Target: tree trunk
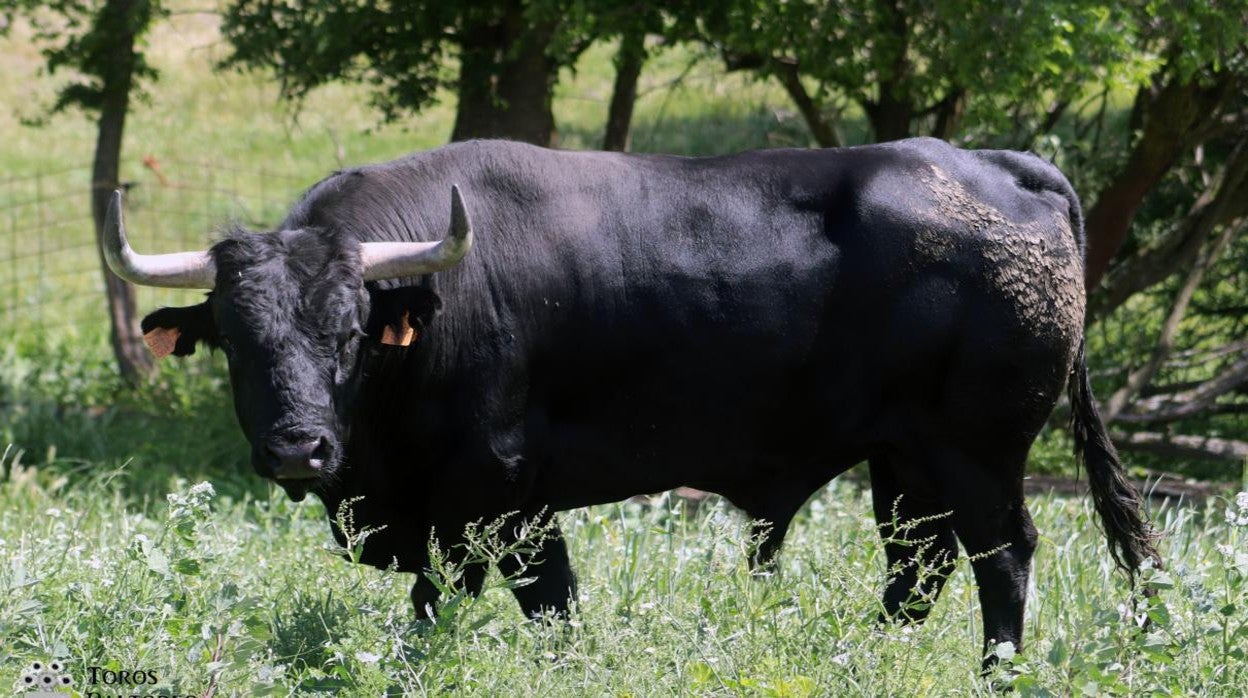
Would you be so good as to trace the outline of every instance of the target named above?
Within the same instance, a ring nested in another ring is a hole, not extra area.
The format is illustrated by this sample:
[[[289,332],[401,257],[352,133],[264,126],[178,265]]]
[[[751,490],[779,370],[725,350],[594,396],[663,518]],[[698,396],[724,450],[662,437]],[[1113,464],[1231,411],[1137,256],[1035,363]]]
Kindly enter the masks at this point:
[[[615,62],[616,68],[616,75],[609,107],[602,148],[609,151],[629,151],[631,144],[631,121],[634,109],[638,79],[646,58],[645,43],[646,32],[641,27],[632,27],[623,34]]]
[[[879,101],[870,105],[866,112],[873,131],[875,142],[880,143],[902,139],[910,136],[910,127],[914,112],[913,106],[905,101],[894,96],[892,84],[882,83],[880,87],[881,95]]]
[[[499,23],[481,22],[464,27],[460,40],[460,73],[458,81],[458,105],[451,140],[457,141],[475,138],[502,138],[549,146],[555,141],[555,125],[552,108],[553,91],[559,67],[547,53],[555,28],[553,23],[528,24],[522,6],[518,2],[511,5]]]
[[[882,42],[880,47],[872,51],[883,51],[886,45],[892,54],[879,56],[881,63],[886,63],[887,67],[881,66],[881,76],[878,81],[878,101],[864,105],[876,143],[898,140],[910,136],[911,123],[915,115],[915,105],[904,87],[911,70],[908,53],[910,39],[907,8],[898,0],[884,0],[878,4],[881,15],[881,31],[891,33],[896,45],[891,42]]]
[[[128,28],[115,36],[115,43],[111,48],[111,69],[106,73],[101,85],[101,101],[90,195],[100,261],[105,283],[111,329],[111,342],[120,373],[132,385],[151,375],[155,366],[143,343],[137,320],[134,286],[116,276],[108,269],[102,254],[103,227],[111,192],[119,186],[119,166],[123,134],[135,64],[134,44],[135,35],[128,22],[116,20],[129,14],[136,0],[109,0],[101,11],[104,16],[100,25]]]
[[[842,143],[834,123],[825,118],[819,104],[811,96],[802,84],[796,62],[773,60],[774,73],[804,118],[812,135],[821,147],[841,147]]]
[[[947,141],[951,140],[960,128],[965,115],[966,101],[966,90],[958,87],[951,89],[950,93],[935,106],[935,121],[931,135],[936,138]]]
[[[1185,149],[1191,147],[1191,135],[1202,124],[1216,117],[1219,105],[1228,90],[1230,80],[1224,77],[1211,85],[1203,87],[1195,78],[1187,83],[1168,82],[1150,96],[1142,109],[1137,99],[1137,111],[1142,111],[1142,129],[1126,161],[1100,192],[1085,219],[1087,243],[1087,261],[1085,271],[1085,288],[1090,293],[1107,271],[1111,260],[1125,240],[1135,214],[1147,195],[1161,180]]]

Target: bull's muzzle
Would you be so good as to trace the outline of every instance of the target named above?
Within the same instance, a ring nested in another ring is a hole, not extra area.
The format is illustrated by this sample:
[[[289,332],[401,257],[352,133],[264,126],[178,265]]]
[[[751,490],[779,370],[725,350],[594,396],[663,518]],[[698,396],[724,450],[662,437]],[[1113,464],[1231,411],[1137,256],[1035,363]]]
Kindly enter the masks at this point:
[[[283,439],[271,439],[265,446],[265,458],[272,477],[277,480],[302,480],[319,478],[329,453],[329,446],[324,436],[318,438],[293,442]]]

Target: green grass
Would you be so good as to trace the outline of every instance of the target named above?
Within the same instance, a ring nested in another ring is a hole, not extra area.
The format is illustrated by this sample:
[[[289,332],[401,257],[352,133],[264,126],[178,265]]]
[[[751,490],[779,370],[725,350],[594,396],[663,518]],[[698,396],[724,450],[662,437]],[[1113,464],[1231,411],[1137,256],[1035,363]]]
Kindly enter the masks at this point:
[[[961,563],[928,623],[919,628],[878,627],[874,622],[885,567],[867,495],[853,485],[833,485],[811,505],[793,528],[777,578],[754,579],[746,569],[742,521],[718,501],[689,514],[665,497],[649,508],[621,503],[561,515],[582,587],[575,621],[565,626],[525,622],[497,576],[479,599],[460,599],[435,622],[415,623],[406,593],[411,577],[351,565],[336,557],[320,505],[291,505],[281,496],[212,496],[210,487],[179,485],[165,502],[129,503],[113,469],[102,468],[70,485],[36,468],[13,467],[0,503],[0,674],[16,678],[32,659],[64,658],[82,685],[86,666],[156,670],[157,691],[201,694],[213,680],[223,694],[301,694],[333,690],[352,694],[599,695],[743,694],[773,696],[987,694],[993,683],[978,677],[978,611],[968,565]],[[1167,509],[1158,514],[1168,534],[1162,549],[1174,566],[1151,582],[1161,593],[1148,610],[1154,624],[1146,631],[1120,616],[1129,596],[1122,578],[1112,574],[1104,546],[1083,501],[1041,497],[1031,502],[1042,536],[1027,622],[1029,649],[991,680],[1015,685],[1026,695],[1239,695],[1246,681],[1247,530],[1225,524],[1221,502],[1205,510]],[[1235,546],[1238,564],[1217,546]],[[443,577],[453,590],[454,572]]]

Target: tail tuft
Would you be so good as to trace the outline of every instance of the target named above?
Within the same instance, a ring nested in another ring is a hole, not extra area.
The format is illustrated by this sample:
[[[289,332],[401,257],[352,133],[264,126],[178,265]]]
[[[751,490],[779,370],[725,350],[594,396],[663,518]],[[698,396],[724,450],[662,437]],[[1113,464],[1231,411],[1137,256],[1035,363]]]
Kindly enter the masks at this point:
[[[1142,499],[1138,491],[1127,479],[1115,448],[1110,440],[1096,405],[1089,380],[1083,344],[1081,340],[1068,386],[1071,405],[1071,432],[1074,438],[1076,455],[1081,458],[1087,472],[1095,508],[1101,520],[1111,553],[1118,567],[1133,577],[1145,560],[1150,559],[1160,567],[1161,559],[1155,548],[1156,534],[1146,520]]]

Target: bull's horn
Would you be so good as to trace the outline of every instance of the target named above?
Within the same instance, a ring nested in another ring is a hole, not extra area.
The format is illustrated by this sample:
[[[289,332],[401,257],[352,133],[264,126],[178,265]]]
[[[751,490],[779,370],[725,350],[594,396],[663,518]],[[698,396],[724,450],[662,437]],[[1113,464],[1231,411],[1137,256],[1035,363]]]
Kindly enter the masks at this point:
[[[363,279],[369,281],[424,275],[447,269],[459,263],[469,251],[473,243],[473,234],[470,219],[458,186],[451,185],[451,218],[449,235],[439,242],[362,242]]]
[[[102,244],[104,257],[109,267],[118,277],[140,285],[175,288],[190,288],[213,289],[215,281],[215,265],[211,256],[207,251],[198,251],[151,255],[138,254],[128,245],[122,214],[122,192],[118,190],[113,193],[105,219]]]

